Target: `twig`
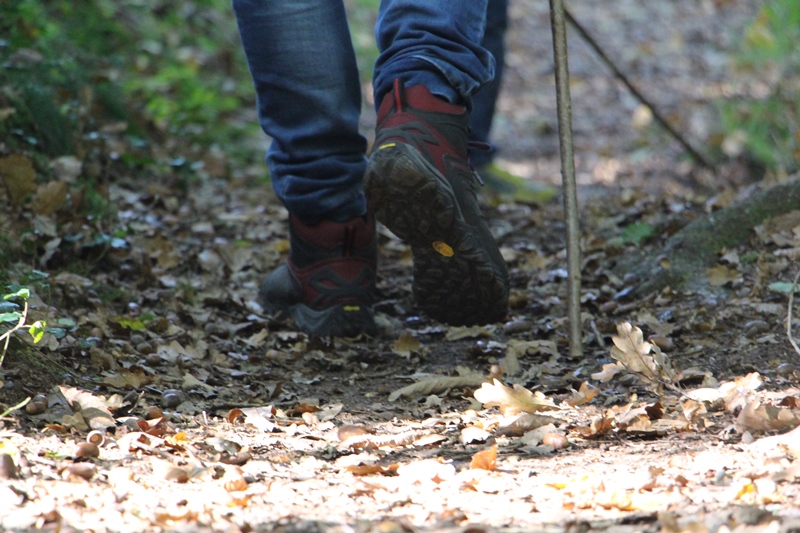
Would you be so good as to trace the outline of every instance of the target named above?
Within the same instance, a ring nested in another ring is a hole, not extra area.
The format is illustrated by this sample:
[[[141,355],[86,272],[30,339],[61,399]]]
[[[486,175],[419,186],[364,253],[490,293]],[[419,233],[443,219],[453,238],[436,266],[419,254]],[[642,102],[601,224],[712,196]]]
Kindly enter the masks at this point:
[[[800,270],[798,270],[789,293],[788,309],[787,316],[787,324],[786,328],[789,341],[797,353],[800,355],[800,348],[793,338],[792,331],[792,315],[794,291],[798,285],[798,281],[800,278]]]
[[[29,403],[31,399],[31,397],[29,397],[24,400],[18,404],[11,407],[2,413],[0,413],[0,419],[4,418],[11,413],[16,410],[20,409]]]
[[[677,131],[655,107],[653,103],[640,92],[628,79],[608,56],[594,39],[584,28],[581,24],[576,21],[569,11],[565,9],[565,14],[566,20],[570,23],[610,69],[613,73],[643,105],[647,107],[651,112],[654,118],[674,139],[678,141],[689,154],[699,163],[705,168],[713,170],[714,166],[709,160],[690,144],[686,138]]]
[[[569,87],[569,74],[566,35],[565,8],[563,0],[550,0],[551,21],[555,68],[555,75],[563,190],[563,199],[565,215],[567,244],[569,348],[571,356],[583,356],[582,335],[582,324],[580,308],[581,266],[580,261],[580,231],[578,217],[577,190],[575,174],[574,151],[572,131],[572,109]]]

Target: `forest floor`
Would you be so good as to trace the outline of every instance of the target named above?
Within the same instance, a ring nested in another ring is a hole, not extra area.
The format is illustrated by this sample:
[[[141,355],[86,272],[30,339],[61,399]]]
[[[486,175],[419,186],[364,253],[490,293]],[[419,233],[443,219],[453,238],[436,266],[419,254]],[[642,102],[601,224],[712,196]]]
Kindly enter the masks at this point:
[[[569,46],[583,250],[583,357],[570,357],[567,343],[564,220],[559,197],[537,206],[484,197],[486,214],[511,270],[511,312],[505,323],[476,327],[449,327],[422,316],[411,299],[411,261],[409,247],[381,228],[377,336],[351,339],[308,338],[287,321],[265,315],[255,299],[259,280],[288,255],[286,214],[263,181],[264,167],[238,168],[221,153],[209,152],[190,181],[179,163],[166,175],[135,175],[111,162],[104,168],[109,196],[128,232],[104,243],[63,236],[80,234],[81,223],[65,205],[47,210],[47,194],[16,216],[4,197],[3,233],[33,224],[45,244],[38,264],[17,265],[33,290],[29,320],[46,319],[51,329],[37,346],[15,338],[0,368],[0,407],[35,398],[0,421],[0,529],[10,531],[339,531],[378,532],[449,531],[645,531],[649,532],[800,531],[800,435],[793,428],[800,423],[800,358],[786,334],[789,300],[784,286],[794,278],[800,241],[800,212],[758,226],[747,244],[721,253],[719,265],[708,271],[708,290],[689,293],[670,290],[634,298],[635,281],[617,269],[621,259],[635,252],[658,255],[667,237],[698,216],[727,205],[782,177],[753,175],[740,161],[724,161],[712,172],[692,163],[572,31]],[[652,2],[586,0],[574,13],[645,94],[699,147],[713,144],[714,98],[749,88],[728,63],[737,36],[759,7],[755,0]],[[502,149],[499,165],[531,180],[558,185],[560,178],[548,4],[513,1],[507,72],[493,139]],[[60,179],[70,180],[86,162],[67,157],[55,162]],[[125,151],[125,136],[109,128],[98,150]],[[366,109],[365,134],[375,117]]]

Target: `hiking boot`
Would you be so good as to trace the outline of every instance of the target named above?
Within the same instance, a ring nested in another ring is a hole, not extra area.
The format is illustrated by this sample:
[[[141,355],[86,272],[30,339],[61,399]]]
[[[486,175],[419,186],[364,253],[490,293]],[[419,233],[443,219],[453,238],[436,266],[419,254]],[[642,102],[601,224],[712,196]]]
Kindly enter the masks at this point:
[[[355,336],[361,333],[374,334],[376,329],[371,306],[375,286],[377,250],[375,240],[375,222],[371,214],[341,223],[326,220],[312,226],[305,225],[296,216],[290,216],[290,256],[288,262],[280,266],[265,277],[260,288],[260,301],[268,313],[283,313],[293,317],[299,329],[316,336]]]
[[[365,193],[377,219],[410,245],[414,256],[414,278],[412,288],[416,301],[431,318],[454,325],[482,324],[503,320],[508,310],[508,275],[505,263],[482,215],[476,197],[477,176],[468,162],[468,113],[465,107],[448,103],[432,94],[422,84],[406,88],[396,79],[393,89],[382,101],[379,109],[375,143],[365,176]]]

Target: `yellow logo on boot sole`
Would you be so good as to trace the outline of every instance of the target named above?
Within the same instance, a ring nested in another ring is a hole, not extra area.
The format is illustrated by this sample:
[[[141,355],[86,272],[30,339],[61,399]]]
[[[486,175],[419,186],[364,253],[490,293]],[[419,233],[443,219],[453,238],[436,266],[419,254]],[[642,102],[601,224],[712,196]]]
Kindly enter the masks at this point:
[[[454,250],[449,245],[444,242],[440,241],[434,241],[432,244],[433,248],[440,254],[446,257],[452,257],[454,254]]]

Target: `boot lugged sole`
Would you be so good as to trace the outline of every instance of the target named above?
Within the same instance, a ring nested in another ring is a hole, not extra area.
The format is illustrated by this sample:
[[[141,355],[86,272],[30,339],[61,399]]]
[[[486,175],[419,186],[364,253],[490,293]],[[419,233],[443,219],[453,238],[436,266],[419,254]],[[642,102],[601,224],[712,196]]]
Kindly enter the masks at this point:
[[[496,243],[484,243],[476,229],[466,223],[453,190],[445,177],[415,149],[407,145],[399,143],[372,153],[365,178],[365,190],[368,201],[378,220],[411,246],[414,257],[414,278],[412,287],[416,301],[428,315],[437,320],[453,325],[484,324],[503,320],[507,312],[508,300],[507,275],[504,264],[498,265],[488,248]]]
[[[291,316],[300,330],[314,336],[355,337],[361,334],[373,335],[377,334],[377,328],[371,308],[361,305],[352,305],[342,304],[322,310],[316,310],[302,304],[295,304],[286,308],[282,308],[270,305],[261,298],[261,302],[268,314],[278,314]]]

